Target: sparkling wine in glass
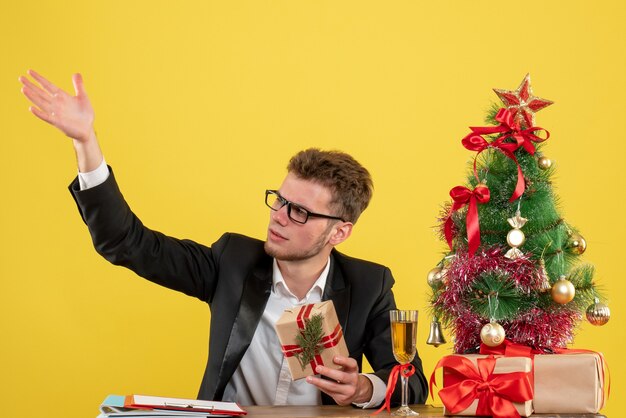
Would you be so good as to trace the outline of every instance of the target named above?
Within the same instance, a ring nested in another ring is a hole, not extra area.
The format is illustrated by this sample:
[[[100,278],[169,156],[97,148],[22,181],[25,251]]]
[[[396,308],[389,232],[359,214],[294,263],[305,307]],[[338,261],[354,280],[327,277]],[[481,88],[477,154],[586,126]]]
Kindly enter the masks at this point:
[[[416,352],[416,341],[417,327],[418,311],[414,310],[391,310],[390,315],[391,329],[393,352],[395,359],[401,364],[406,364],[411,362],[415,356]],[[402,402],[401,407],[390,415],[397,416],[417,416],[419,414],[408,407],[407,403],[408,395],[408,378],[401,374]]]

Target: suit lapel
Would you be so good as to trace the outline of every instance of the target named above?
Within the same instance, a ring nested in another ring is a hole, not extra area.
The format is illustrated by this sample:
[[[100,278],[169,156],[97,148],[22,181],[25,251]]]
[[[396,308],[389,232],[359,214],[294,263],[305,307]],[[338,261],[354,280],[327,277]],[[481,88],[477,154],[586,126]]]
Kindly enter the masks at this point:
[[[322,300],[332,300],[336,311],[339,322],[341,324],[345,339],[349,331],[348,328],[348,316],[350,309],[350,284],[345,279],[341,270],[336,261],[335,250],[332,251],[330,259],[331,264]],[[321,393],[322,403],[326,405],[332,405],[336,403],[330,396],[323,392]]]
[[[219,382],[217,388],[217,392],[220,398],[228,382],[238,366],[253,337],[266,305],[271,291],[272,279],[272,258],[268,257],[264,263],[250,273],[246,279],[239,308],[228,342],[219,375]]]
[[[342,272],[338,265],[333,251],[330,258],[331,265],[322,300],[332,300],[340,323],[343,329],[344,335],[348,333],[348,314],[350,310],[350,285],[346,282]]]

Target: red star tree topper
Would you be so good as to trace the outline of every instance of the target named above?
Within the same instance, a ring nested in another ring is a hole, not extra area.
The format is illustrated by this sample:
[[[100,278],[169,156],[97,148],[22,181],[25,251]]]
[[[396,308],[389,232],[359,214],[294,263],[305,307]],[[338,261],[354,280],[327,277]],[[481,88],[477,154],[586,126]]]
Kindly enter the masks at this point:
[[[494,91],[514,116],[514,120],[523,128],[529,128],[534,126],[535,117],[535,113],[553,103],[552,101],[537,97],[533,95],[529,73],[527,74],[522,81],[518,88],[514,91],[498,89],[493,89]]]

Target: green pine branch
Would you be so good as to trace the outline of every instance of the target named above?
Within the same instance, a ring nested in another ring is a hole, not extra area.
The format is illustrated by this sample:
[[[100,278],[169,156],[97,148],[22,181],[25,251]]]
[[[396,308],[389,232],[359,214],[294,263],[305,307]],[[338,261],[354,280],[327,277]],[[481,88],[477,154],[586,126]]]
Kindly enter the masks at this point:
[[[315,356],[321,353],[325,349],[321,343],[323,336],[323,316],[320,314],[316,314],[304,320],[305,327],[296,337],[296,342],[302,349],[302,353],[295,354],[303,370],[313,360]]]
[[[495,271],[482,273],[472,285],[472,292],[470,296],[469,303],[473,311],[487,320],[493,319],[497,321],[513,320],[521,311],[525,311],[534,305],[533,300],[527,295],[521,292],[510,279],[507,274]]]

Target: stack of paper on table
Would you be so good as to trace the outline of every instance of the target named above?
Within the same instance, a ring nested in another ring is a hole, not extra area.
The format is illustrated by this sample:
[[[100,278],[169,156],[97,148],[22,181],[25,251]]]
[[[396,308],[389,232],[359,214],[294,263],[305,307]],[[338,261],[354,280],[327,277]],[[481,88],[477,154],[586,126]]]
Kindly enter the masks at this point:
[[[101,405],[99,418],[130,417],[149,417],[153,418],[164,417],[185,417],[187,418],[239,416],[247,414],[245,410],[235,403],[231,402],[222,402],[160,397],[137,395],[122,396],[116,395],[109,395]]]

